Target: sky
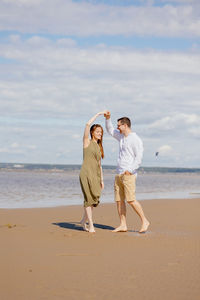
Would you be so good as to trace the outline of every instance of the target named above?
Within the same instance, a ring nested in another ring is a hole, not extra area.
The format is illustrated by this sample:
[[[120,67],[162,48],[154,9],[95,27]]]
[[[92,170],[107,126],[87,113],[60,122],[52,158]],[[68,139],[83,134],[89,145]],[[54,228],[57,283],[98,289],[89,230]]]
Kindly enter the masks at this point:
[[[179,167],[200,167],[200,0],[194,0],[106,0],[83,1],[61,0],[0,0],[0,162],[70,164],[82,164],[82,136],[86,122],[96,113],[105,109],[110,110],[113,124],[116,128],[118,118],[126,116],[132,120],[132,130],[140,136],[144,145],[144,154],[142,166]],[[104,130],[104,146],[105,156],[102,165],[116,165],[118,153],[118,142],[108,135]],[[100,116],[95,122],[105,127],[104,117]]]

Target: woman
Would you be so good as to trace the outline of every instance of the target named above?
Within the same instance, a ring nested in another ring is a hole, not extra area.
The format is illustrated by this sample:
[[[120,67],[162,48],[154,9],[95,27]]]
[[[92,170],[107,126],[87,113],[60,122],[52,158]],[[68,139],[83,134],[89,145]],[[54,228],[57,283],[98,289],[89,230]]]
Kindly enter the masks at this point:
[[[99,203],[99,199],[101,194],[101,190],[104,188],[102,168],[101,165],[101,158],[104,158],[104,154],[102,142],[103,138],[103,128],[98,124],[91,125],[97,117],[104,114],[106,112],[99,112],[93,117],[88,121],[85,127],[83,139],[83,162],[80,173],[80,181],[81,187],[84,197],[84,214],[81,223],[84,230],[91,233],[95,232],[92,217],[92,213],[93,207],[96,207]],[[89,227],[88,229],[86,224],[88,220]],[[91,139],[88,137],[90,133]]]

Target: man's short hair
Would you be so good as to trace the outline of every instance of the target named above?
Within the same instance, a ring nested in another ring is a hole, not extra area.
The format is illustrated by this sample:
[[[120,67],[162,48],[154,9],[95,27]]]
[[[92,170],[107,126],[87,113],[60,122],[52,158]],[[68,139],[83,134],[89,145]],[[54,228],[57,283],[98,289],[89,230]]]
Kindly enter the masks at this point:
[[[129,118],[127,117],[124,117],[120,118],[117,120],[119,122],[120,120],[121,124],[125,125],[123,124],[127,124],[127,125],[130,129],[131,125],[131,122]]]

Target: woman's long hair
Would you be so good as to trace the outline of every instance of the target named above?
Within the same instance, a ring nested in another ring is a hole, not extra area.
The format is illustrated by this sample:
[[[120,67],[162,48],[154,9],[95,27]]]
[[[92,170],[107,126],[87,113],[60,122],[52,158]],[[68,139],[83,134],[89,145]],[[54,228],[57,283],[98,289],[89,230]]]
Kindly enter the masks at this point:
[[[104,158],[104,154],[103,143],[103,129],[101,125],[99,124],[93,124],[90,129],[90,134],[92,139],[93,135],[93,131],[94,132],[96,128],[101,128],[102,132],[101,140],[100,138],[97,142],[99,146],[101,151],[101,155],[102,159]]]

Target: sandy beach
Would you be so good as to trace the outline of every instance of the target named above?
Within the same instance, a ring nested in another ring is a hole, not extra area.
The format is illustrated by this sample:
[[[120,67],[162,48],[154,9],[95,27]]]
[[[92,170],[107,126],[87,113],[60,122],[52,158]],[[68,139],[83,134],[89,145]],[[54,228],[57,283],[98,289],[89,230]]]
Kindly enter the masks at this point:
[[[82,213],[82,206],[69,206],[52,208],[0,210],[0,233],[1,237],[0,260],[1,271],[0,276],[0,300],[70,299],[95,300],[117,300],[142,299],[153,300],[161,299],[166,300],[196,300],[200,299],[200,220],[199,216],[200,206],[200,199],[170,200],[152,200],[142,201],[145,213],[152,223],[147,234],[139,234],[140,224],[138,217],[129,207],[127,211],[128,233],[112,233],[112,229],[117,226],[119,222],[115,204],[102,204],[94,210],[95,234],[90,234],[83,231],[79,223]]]

